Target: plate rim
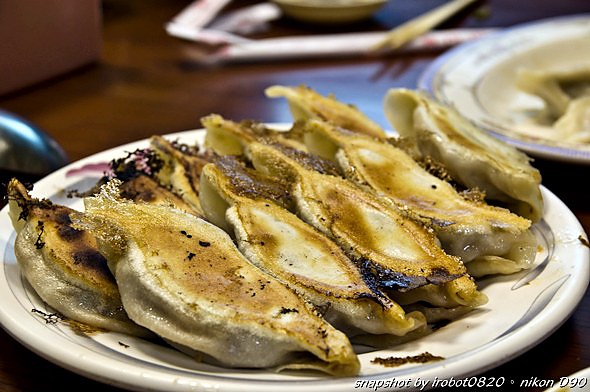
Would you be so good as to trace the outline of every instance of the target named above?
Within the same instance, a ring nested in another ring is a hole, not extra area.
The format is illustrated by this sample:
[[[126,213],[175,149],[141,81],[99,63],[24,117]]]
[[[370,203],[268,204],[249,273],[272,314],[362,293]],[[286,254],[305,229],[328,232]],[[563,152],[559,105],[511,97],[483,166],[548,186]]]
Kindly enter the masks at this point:
[[[340,391],[344,389],[353,389],[355,380],[385,380],[400,372],[384,368],[384,372],[340,379],[329,377],[318,379],[298,379],[292,383],[287,380],[277,380],[251,379],[240,377],[230,377],[223,373],[211,375],[193,373],[191,377],[174,376],[178,381],[171,386],[169,372],[160,373],[149,369],[143,373],[132,364],[122,362],[118,359],[106,358],[83,346],[83,353],[64,353],[63,347],[54,345],[35,334],[37,329],[48,327],[42,325],[30,331],[19,324],[18,317],[24,317],[24,313],[15,315],[6,312],[6,307],[0,307],[0,323],[9,334],[27,348],[59,366],[94,380],[116,386],[133,389],[153,387],[182,391],[197,387],[204,388],[217,388],[223,392],[243,388],[259,391],[276,390],[278,384],[286,391],[304,391],[311,387],[324,391]],[[446,374],[453,372],[450,376],[457,378],[477,374],[498,366],[516,357],[525,351],[535,346],[561,326],[573,313],[582,299],[590,281],[590,265],[585,263],[579,277],[574,280],[576,291],[567,293],[568,309],[558,309],[559,319],[546,311],[542,312],[534,319],[536,328],[523,336],[523,330],[519,330],[503,338],[499,343],[497,339],[482,346],[452,356],[453,361],[445,364]],[[43,178],[35,184],[50,184],[69,170],[97,160],[102,156],[111,155],[122,156],[124,152],[147,146],[149,139],[143,139],[99,152],[72,163]],[[562,220],[565,214],[569,223],[574,225],[575,231],[587,237],[579,221],[562,201],[548,189],[542,187],[543,195],[550,201],[549,206],[560,210]],[[484,366],[474,364],[466,367],[464,358],[473,356],[472,351],[483,351],[495,360],[487,362]],[[5,272],[6,265],[3,257],[0,272],[0,293],[10,290]],[[204,133],[202,129],[171,133],[163,136],[168,138],[185,137],[198,133]],[[580,245],[572,250],[581,258],[590,259],[590,249]],[[440,366],[435,364],[422,366],[421,372],[431,376]],[[5,230],[0,227],[0,254],[4,255],[8,243],[3,243]],[[505,346],[516,340],[524,342],[507,354]],[[7,219],[8,205],[0,211],[0,220]],[[413,368],[407,368],[405,376],[414,376],[418,372]],[[10,227],[7,241],[14,236],[14,230]],[[90,364],[95,368],[85,368]],[[9,300],[17,301],[16,297]],[[567,300],[562,298],[559,303]],[[573,284],[572,281],[563,283]]]
[[[436,87],[435,79],[440,76],[441,69],[449,62],[468,53],[472,49],[480,46],[492,44],[494,41],[509,37],[519,31],[556,23],[569,23],[576,20],[590,20],[590,13],[582,13],[578,14],[565,15],[547,18],[526,22],[503,28],[502,30],[492,32],[478,39],[463,43],[445,52],[433,60],[418,77],[417,85],[418,89],[425,91],[437,100],[440,100]],[[536,157],[550,159],[567,163],[590,164],[590,143],[580,144],[581,148],[566,144],[554,144],[549,141],[546,143],[533,141],[505,134],[487,125],[472,119],[465,113],[461,113],[464,117],[478,127],[509,144]]]

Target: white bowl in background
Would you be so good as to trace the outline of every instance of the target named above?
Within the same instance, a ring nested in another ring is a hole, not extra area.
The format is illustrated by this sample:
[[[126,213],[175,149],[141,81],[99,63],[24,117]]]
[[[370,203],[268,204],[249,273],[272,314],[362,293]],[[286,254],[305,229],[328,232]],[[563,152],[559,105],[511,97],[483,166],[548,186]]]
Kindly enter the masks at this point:
[[[333,24],[354,22],[369,18],[386,4],[388,0],[273,0],[281,9],[285,15],[294,19],[307,22],[318,23],[331,23]]]

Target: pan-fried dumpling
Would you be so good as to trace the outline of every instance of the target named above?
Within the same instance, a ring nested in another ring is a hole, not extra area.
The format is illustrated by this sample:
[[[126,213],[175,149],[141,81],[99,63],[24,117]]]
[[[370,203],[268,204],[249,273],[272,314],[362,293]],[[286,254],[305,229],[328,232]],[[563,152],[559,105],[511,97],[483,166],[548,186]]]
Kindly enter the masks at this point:
[[[383,129],[355,107],[341,102],[332,96],[324,97],[313,90],[305,86],[291,87],[276,85],[270,87],[265,90],[267,96],[272,98],[283,97],[287,99],[293,116],[296,121],[312,119],[320,119],[351,130],[352,131],[378,137],[385,137],[385,133]]]
[[[228,224],[241,252],[254,264],[275,277],[293,289],[316,306],[327,321],[350,336],[361,333],[405,335],[409,332],[423,326],[425,318],[418,312],[407,316],[402,308],[388,298],[375,287],[368,287],[359,270],[337,245],[324,235],[275,202],[284,198],[288,193],[286,186],[281,190],[274,181],[244,166],[234,158],[227,156],[219,159],[204,167],[201,179],[201,198],[204,209],[210,221],[222,220],[221,224]]]
[[[119,188],[121,197],[138,202],[167,205],[172,206],[188,213],[201,216],[201,211],[190,204],[172,190],[173,182],[176,186],[185,185],[192,194],[195,190],[186,182],[180,182],[173,178],[175,171],[170,169],[173,160],[181,161],[186,154],[186,163],[190,165],[189,159],[195,155],[185,151],[190,151],[189,147],[183,147],[177,144],[169,142],[158,137],[162,144],[174,151],[177,158],[166,156],[163,148],[157,153],[151,149],[139,149],[124,156],[113,160],[109,164],[109,169],[90,190],[73,193],[79,197],[91,196],[100,191],[100,187],[113,179],[121,181]],[[190,168],[194,175],[199,175],[198,169],[203,166]],[[199,154],[205,160],[207,155]],[[159,176],[162,183],[157,179]]]
[[[512,213],[507,209],[490,206],[480,201],[473,201],[462,196],[452,185],[427,172],[405,152],[389,143],[345,130],[324,122],[315,120],[307,122],[304,138],[310,151],[337,162],[346,177],[360,186],[369,188],[379,196],[390,200],[401,209],[410,213],[433,229],[448,253],[461,257],[471,275],[478,276],[491,273],[512,273],[530,267],[536,255],[536,240],[530,229],[530,221]]]
[[[115,178],[121,181],[119,188],[121,197],[138,202],[143,202],[153,204],[159,204],[172,206],[188,213],[199,215],[200,211],[195,209],[182,198],[171,190],[170,187],[166,187],[156,180],[156,173],[160,174],[160,178],[164,177],[163,173],[159,173],[164,165],[164,160],[160,159],[163,153],[157,154],[151,150],[148,149],[144,150],[138,150],[125,157],[113,160],[110,164],[110,173],[98,181],[92,192],[86,192],[87,197],[99,191],[101,185],[107,183],[110,179]],[[163,182],[167,184],[172,184],[173,180],[165,178]],[[177,154],[182,154],[181,150],[176,149]],[[172,175],[171,170],[166,173]]]
[[[150,140],[151,147],[162,161],[162,164],[154,175],[158,182],[170,188],[174,193],[179,195],[200,216],[203,212],[199,200],[199,188],[200,172],[202,168],[208,161],[209,157],[200,153],[193,148],[183,145],[178,145],[167,140],[163,137],[159,136],[153,136]]]
[[[238,149],[236,149],[235,154],[240,155],[245,154],[243,148],[247,150],[249,145],[253,143],[257,140],[267,143],[272,144],[278,149],[280,145],[286,151],[290,151],[294,154],[298,154],[298,159],[311,171],[339,177],[341,174],[335,164],[330,161],[305,153],[306,148],[291,148],[286,141],[290,139],[292,129],[287,132],[279,132],[283,137],[279,139],[274,138],[271,131],[266,133],[265,137],[259,138],[256,136],[257,132],[253,132],[251,128],[255,124],[250,124],[245,127],[242,123],[238,128],[235,123],[216,116],[215,126],[207,126],[207,132],[220,133],[237,141],[241,140],[246,142],[240,143]],[[430,293],[437,290],[439,297],[448,298],[447,307],[458,306],[470,306],[484,302],[483,296],[479,297],[479,293],[474,295],[470,295],[468,301],[463,301],[455,294],[462,291],[466,293],[474,293],[474,283],[470,277],[465,276],[455,280],[454,285],[434,285],[435,287],[428,289]],[[377,275],[381,285],[394,290],[399,290],[398,284],[416,286],[416,282],[411,284],[407,282],[403,283],[397,282],[391,269],[385,268],[380,272],[369,262],[364,264],[371,268]],[[268,168],[261,167],[262,171],[269,172],[277,178],[284,178],[288,181],[297,181],[298,176],[292,174],[298,170],[293,171],[291,166],[287,165],[286,166],[273,168],[272,165],[280,165],[280,162],[276,161],[269,164]],[[296,134],[296,139],[302,142],[303,134],[303,128],[296,124],[294,127]],[[211,146],[218,153],[223,154],[223,146],[215,144]],[[331,236],[329,228],[322,229],[320,224],[318,229]],[[353,187],[353,185],[342,179],[342,184],[346,186]],[[245,132],[248,136],[242,140],[240,135]],[[359,254],[353,254],[352,258],[358,258]],[[429,285],[422,279],[421,284]],[[410,218],[405,213],[403,219]],[[377,209],[386,208],[380,205]],[[319,201],[323,196],[317,196]],[[389,245],[395,247],[394,242]],[[296,212],[301,216],[301,211]],[[361,194],[366,194],[366,192],[361,192]],[[453,312],[454,315],[459,312]],[[419,231],[424,230],[422,227]],[[439,248],[437,244],[435,248]]]
[[[540,188],[541,176],[538,170],[530,165],[530,159],[523,153],[479,129],[451,109],[435,102],[422,93],[403,89],[391,89],[385,97],[385,113],[392,126],[404,137],[411,139],[424,157],[431,157],[444,165],[453,179],[468,188],[477,188],[484,191],[487,198],[501,202],[514,212],[535,222],[541,219],[543,212],[543,201]]]
[[[552,124],[554,131],[546,136],[556,141],[577,143],[590,142],[590,64],[580,64],[575,66],[546,69],[522,69],[517,72],[516,86],[523,91],[538,97],[544,102],[544,110],[540,112],[536,120],[543,124]]]
[[[455,305],[476,306],[486,302],[485,295],[478,291],[472,279],[468,277],[464,266],[459,259],[448,255],[439,246],[433,234],[398,210],[391,208],[369,193],[342,178],[323,174],[308,167],[315,167],[312,156],[301,157],[302,153],[282,146],[253,143],[248,146],[247,154],[256,169],[270,176],[281,176],[293,182],[293,193],[298,214],[302,219],[330,237],[366,270],[371,272],[380,286],[393,291],[405,292],[431,284],[444,288],[446,305],[450,307]]]
[[[559,140],[576,143],[586,143],[590,142],[590,94],[586,96],[574,99],[570,102],[566,111],[563,116],[558,119],[553,125]]]
[[[120,187],[120,193],[121,197],[137,202],[141,202],[153,204],[167,205],[198,216],[198,212],[189,204],[182,199],[182,198],[161,185],[151,177],[143,174],[127,179],[129,180],[123,182]]]
[[[271,367],[315,369],[339,376],[354,376],[359,370],[359,362],[347,337],[320,317],[296,294],[281,283],[248,262],[225,232],[200,218],[166,206],[136,203],[119,198],[115,182],[106,185],[98,196],[84,199],[88,218],[80,224],[94,231],[116,279],[124,306],[131,319],[151,330],[174,345],[205,354],[207,360],[230,367],[267,368]]]
[[[47,200],[41,200],[30,197],[25,187],[14,178],[9,184],[8,189],[10,214],[17,236],[15,243],[15,255],[25,277],[43,301],[69,319],[97,328],[141,336],[148,336],[149,332],[131,321],[123,308],[116,283],[108,268],[105,257],[98,250],[95,238],[87,231],[75,229],[69,216],[80,216],[81,213],[64,206],[56,205]]]
[[[239,123],[226,120],[221,116],[217,114],[211,114],[200,119],[201,123],[207,130],[204,143],[205,147],[210,149],[221,155],[241,155],[246,145],[251,142],[257,139],[259,135],[255,134],[250,124],[245,122]]]
[[[545,105],[545,113],[549,118],[553,122],[565,114],[572,100],[585,96],[590,96],[590,63],[573,66],[545,69],[535,69],[525,68],[517,70],[516,85],[520,90],[538,97],[542,99]]]
[[[205,146],[220,155],[242,155],[247,145],[255,141],[265,140],[278,142],[301,150],[305,150],[305,146],[302,141],[302,134],[298,134],[296,130],[292,130],[287,133],[278,131],[270,128],[263,124],[252,121],[248,121],[236,122],[228,120],[217,114],[211,114],[201,119],[201,123],[206,129]]]

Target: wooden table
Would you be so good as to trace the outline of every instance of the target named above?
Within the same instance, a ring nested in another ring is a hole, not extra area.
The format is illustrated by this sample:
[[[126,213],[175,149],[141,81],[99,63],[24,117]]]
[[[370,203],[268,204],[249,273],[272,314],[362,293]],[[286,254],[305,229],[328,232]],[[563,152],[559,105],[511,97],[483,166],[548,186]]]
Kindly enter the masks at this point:
[[[333,93],[342,101],[355,104],[383,126],[388,126],[382,112],[382,98],[388,89],[394,87],[415,87],[419,76],[438,53],[427,53],[379,58],[318,59],[284,62],[250,63],[208,67],[200,65],[196,59],[202,52],[198,45],[168,36],[163,29],[164,23],[189,3],[185,0],[135,0],[131,1],[103,0],[103,48],[100,62],[0,98],[0,107],[20,115],[37,124],[58,141],[73,161],[102,150],[149,136],[200,127],[199,117],[215,112],[231,119],[254,119],[271,122],[285,122],[291,119],[285,103],[280,100],[268,100],[263,93],[264,88],[273,84],[295,85],[306,84],[324,94]],[[573,315],[547,339],[515,359],[484,374],[517,379],[560,379],[590,365],[590,294],[587,294]],[[0,332],[0,391],[28,391],[66,387],[78,390],[117,390],[62,369],[34,354],[4,332]],[[442,27],[502,27],[552,16],[590,12],[590,2],[583,0],[540,0],[534,1],[491,0],[478,3],[445,23]],[[439,0],[394,0],[372,20],[347,27],[322,28],[298,24],[288,20],[280,20],[273,23],[270,30],[258,36],[370,30],[390,28],[443,2]],[[587,178],[587,167],[537,160],[536,164],[544,176],[544,184],[566,203],[582,223],[586,231],[590,231],[590,208],[580,183]],[[238,0],[237,5],[255,3]],[[3,180],[12,174],[3,171]]]

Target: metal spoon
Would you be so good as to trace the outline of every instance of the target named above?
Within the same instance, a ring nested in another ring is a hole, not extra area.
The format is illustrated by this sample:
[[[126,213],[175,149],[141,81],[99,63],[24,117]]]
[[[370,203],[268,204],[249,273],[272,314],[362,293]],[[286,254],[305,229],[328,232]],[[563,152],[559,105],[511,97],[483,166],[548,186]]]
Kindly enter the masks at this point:
[[[43,131],[36,126],[22,118],[16,115],[0,109],[0,169],[30,174],[45,175],[63,166],[69,162],[66,154],[56,141]]]

